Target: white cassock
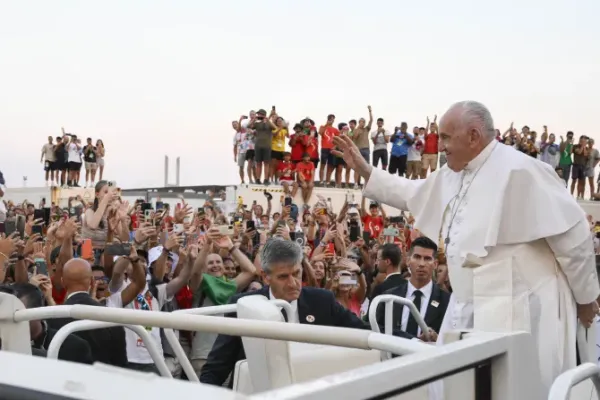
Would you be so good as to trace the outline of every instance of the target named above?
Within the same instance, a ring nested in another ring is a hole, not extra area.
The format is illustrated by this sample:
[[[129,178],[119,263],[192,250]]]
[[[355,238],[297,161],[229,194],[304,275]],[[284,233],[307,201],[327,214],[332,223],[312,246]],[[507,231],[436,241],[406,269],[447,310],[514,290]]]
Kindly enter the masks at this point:
[[[471,329],[496,332],[526,331],[531,333],[537,345],[542,382],[547,391],[556,377],[561,373],[576,366],[576,334],[577,326],[576,303],[587,304],[597,299],[600,292],[589,225],[584,212],[565,188],[564,183],[550,166],[494,140],[460,172],[454,172],[445,165],[423,180],[408,180],[374,168],[364,191],[364,196],[412,213],[415,219],[415,227],[432,240],[445,243],[449,276],[454,291],[438,337],[451,330]],[[593,343],[588,354],[582,354],[582,361],[595,360]],[[588,337],[595,338],[593,331]]]

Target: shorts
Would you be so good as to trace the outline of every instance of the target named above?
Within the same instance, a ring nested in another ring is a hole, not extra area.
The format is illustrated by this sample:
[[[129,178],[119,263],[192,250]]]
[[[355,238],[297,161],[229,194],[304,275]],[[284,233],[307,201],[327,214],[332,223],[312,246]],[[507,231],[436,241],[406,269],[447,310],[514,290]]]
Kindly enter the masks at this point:
[[[56,162],[52,161],[45,161],[44,166],[44,171],[48,172],[49,171],[55,171],[56,166]]]
[[[98,158],[97,161],[97,165],[100,167],[104,167],[105,163],[104,164],[104,159],[102,158]]]
[[[277,151],[271,150],[271,159],[273,159],[283,161],[283,151]]]
[[[317,168],[319,163],[319,159],[312,159],[312,161],[315,167],[315,169]]]
[[[595,174],[594,173],[594,168],[589,168],[588,166],[585,171],[585,176],[589,178],[594,178]]]
[[[81,170],[82,164],[83,163],[77,162],[69,162],[68,165],[68,170],[77,172]]]
[[[96,170],[98,166],[97,163],[89,162],[85,162],[85,169],[87,170],[91,170],[95,171]]]
[[[243,153],[238,153],[237,158],[237,163],[238,167],[243,168],[246,160],[246,154],[245,152]]]
[[[248,161],[253,161],[255,157],[255,150],[251,149],[253,150],[247,150],[245,154],[245,160]]]
[[[397,156],[391,155],[388,170],[389,174],[396,174],[396,173],[400,176],[404,176],[407,168],[407,155]]]
[[[295,184],[296,182],[292,179],[280,179],[279,182],[282,186],[285,184],[287,184],[291,186]]]
[[[420,176],[421,172],[421,168],[422,162],[420,161],[408,161],[407,164],[407,177],[416,177]]]
[[[422,169],[426,170],[430,169],[432,171],[436,170],[438,162],[438,155],[437,153],[435,154],[423,154],[422,157]]]
[[[270,162],[272,153],[271,148],[255,148],[255,152],[254,159],[257,163]]]
[[[345,167],[346,165],[346,164],[343,158],[341,157],[334,156],[333,165],[333,166],[337,168],[339,166]]]
[[[321,163],[324,165],[328,165],[333,166],[334,164],[334,160],[335,156],[332,154],[331,149],[321,149]]]
[[[572,179],[575,180],[583,179],[586,177],[585,170],[586,169],[584,165],[574,164],[572,164],[572,171],[571,169],[572,175]]]
[[[359,149],[360,153],[367,162],[368,163],[370,163],[370,150],[369,148],[365,148],[363,149]]]
[[[64,171],[68,170],[68,163],[60,162],[56,161],[53,163],[54,169],[56,171]]]
[[[387,169],[388,163],[388,153],[387,149],[381,149],[377,150],[373,150],[373,166],[377,167],[379,163],[380,159],[384,170],[385,169]]]

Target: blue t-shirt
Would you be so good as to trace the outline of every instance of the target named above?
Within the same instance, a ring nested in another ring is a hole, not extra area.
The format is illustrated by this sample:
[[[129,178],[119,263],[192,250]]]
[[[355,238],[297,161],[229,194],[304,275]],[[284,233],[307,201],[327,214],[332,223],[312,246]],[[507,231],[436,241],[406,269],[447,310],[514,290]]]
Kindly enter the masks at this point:
[[[395,137],[392,147],[391,151],[391,155],[396,157],[401,156],[408,156],[408,151],[411,145],[407,144],[406,137],[413,139],[414,136],[410,133],[404,133],[397,131]]]

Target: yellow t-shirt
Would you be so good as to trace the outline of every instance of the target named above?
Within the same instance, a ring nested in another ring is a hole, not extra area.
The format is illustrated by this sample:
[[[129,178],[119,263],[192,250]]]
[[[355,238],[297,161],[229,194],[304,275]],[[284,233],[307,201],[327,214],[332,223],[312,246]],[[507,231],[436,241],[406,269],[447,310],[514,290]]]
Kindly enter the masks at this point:
[[[288,132],[287,128],[280,128],[276,129],[273,129],[272,146],[272,151],[283,152],[285,151],[285,140],[288,133]]]

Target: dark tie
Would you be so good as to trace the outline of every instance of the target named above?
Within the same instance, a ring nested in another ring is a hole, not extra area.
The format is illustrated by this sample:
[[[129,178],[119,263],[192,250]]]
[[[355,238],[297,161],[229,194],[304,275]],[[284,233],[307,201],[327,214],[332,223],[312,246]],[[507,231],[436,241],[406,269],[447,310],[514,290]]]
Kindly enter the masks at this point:
[[[281,310],[282,315],[283,315],[285,323],[286,322],[288,322],[288,318],[286,310],[283,307]]]
[[[417,336],[418,329],[418,325],[411,312],[409,316],[406,329],[406,332],[414,336]],[[413,302],[418,312],[420,312],[421,305],[421,301],[423,293],[419,290],[413,291],[414,298]]]

